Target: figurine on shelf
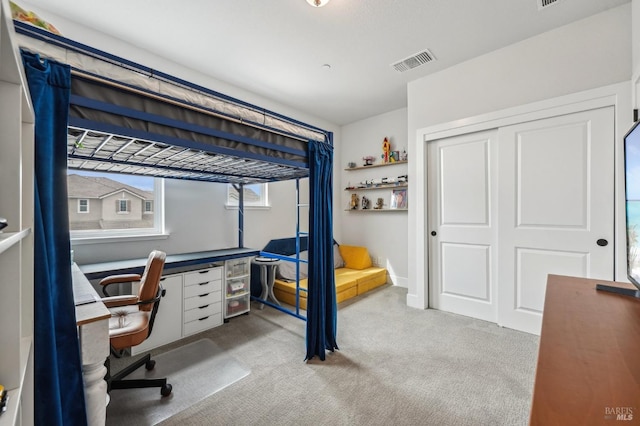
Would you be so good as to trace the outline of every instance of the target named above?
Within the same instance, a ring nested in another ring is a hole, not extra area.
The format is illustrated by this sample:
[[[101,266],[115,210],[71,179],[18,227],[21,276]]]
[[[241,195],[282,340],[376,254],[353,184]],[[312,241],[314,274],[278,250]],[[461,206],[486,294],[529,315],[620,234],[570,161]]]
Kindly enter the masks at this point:
[[[352,210],[356,210],[358,207],[359,199],[357,195],[357,194],[353,193],[355,194],[351,194],[350,209]]]
[[[382,149],[383,153],[381,157],[382,158],[384,163],[389,163],[390,159],[391,147],[391,145],[387,137],[385,137],[382,145]]]
[[[363,162],[364,162],[364,166],[368,166],[373,165],[373,163],[375,159],[375,157],[371,156],[366,156],[362,158]]]
[[[362,209],[364,210],[369,209],[370,201],[369,199],[364,196],[362,198]]]
[[[379,209],[377,210],[383,209],[384,202],[383,198],[378,198],[375,206],[374,209]]]
[[[400,161],[406,161],[408,160],[408,156],[406,150],[405,151],[404,149],[400,155]]]

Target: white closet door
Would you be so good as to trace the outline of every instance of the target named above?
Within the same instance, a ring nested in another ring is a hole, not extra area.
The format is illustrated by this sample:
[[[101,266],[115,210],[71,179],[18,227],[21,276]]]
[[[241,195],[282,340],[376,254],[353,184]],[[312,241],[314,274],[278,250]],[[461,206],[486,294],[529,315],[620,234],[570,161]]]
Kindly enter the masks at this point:
[[[429,279],[430,299],[434,308],[496,322],[496,297],[495,293],[497,273],[495,260],[497,256],[495,218],[497,190],[496,163],[497,131],[490,131],[449,138],[428,143],[429,222],[430,242]]]
[[[614,116],[613,106],[505,127],[499,130],[499,161],[498,166],[500,179],[499,222],[499,284],[498,323],[504,326],[536,334],[540,332],[547,274],[568,275],[613,280],[614,264]]]

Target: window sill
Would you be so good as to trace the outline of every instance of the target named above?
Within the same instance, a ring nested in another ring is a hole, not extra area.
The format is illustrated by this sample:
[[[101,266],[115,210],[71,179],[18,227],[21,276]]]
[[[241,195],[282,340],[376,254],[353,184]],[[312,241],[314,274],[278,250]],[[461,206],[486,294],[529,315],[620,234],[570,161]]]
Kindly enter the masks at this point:
[[[243,210],[270,210],[272,206],[262,206],[250,205],[252,206],[245,205]],[[225,204],[225,209],[230,210],[238,210],[240,206],[235,205],[231,205]]]
[[[137,234],[121,235],[89,236],[71,236],[71,244],[74,246],[81,245],[100,244],[105,243],[128,242],[155,240],[168,239],[170,235],[167,233],[159,233],[148,234],[141,233]]]

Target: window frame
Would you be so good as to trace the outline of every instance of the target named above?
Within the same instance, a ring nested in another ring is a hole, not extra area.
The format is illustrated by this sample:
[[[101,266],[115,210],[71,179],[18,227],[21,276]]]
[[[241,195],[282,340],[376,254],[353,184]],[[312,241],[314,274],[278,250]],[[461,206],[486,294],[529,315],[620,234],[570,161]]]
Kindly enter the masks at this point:
[[[80,214],[86,214],[90,213],[90,200],[87,198],[81,198],[77,199],[77,213]],[[81,203],[82,201],[86,201],[86,210],[83,211],[82,209],[82,205]]]
[[[269,202],[268,191],[268,183],[264,183],[250,184],[244,186],[247,187],[257,185],[261,186],[260,195],[260,200],[257,202],[250,202],[244,201],[244,209],[270,209],[271,207]],[[237,200],[231,197],[231,191],[234,185],[229,183],[227,186],[227,197],[225,205],[225,209],[235,210],[239,209],[239,199]]]
[[[129,214],[131,210],[131,200],[129,199],[118,199],[117,202],[117,206],[116,213],[120,215]],[[124,210],[122,209],[123,203],[124,201]]]
[[[154,178],[154,198],[153,202],[154,206],[154,227],[150,228],[106,229],[108,230],[74,230],[70,231],[70,238],[73,245],[81,245],[107,243],[111,243],[125,241],[140,241],[160,239],[166,239],[170,235],[166,232],[165,225],[165,183],[163,178]]]

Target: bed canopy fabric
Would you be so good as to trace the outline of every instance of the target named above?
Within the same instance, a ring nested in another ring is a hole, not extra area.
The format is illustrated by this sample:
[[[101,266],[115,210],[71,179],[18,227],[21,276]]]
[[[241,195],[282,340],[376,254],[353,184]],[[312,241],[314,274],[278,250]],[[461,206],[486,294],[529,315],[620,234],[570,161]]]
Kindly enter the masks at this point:
[[[301,178],[311,176],[309,236],[313,242],[310,246],[309,278],[310,288],[307,324],[307,360],[317,356],[324,361],[326,350],[336,350],[336,311],[334,275],[328,272],[323,264],[332,265],[333,239],[331,218],[333,137],[332,133],[218,93],[20,22],[15,22],[20,47],[43,58],[54,60],[71,66],[71,89],[67,138],[67,163],[69,168],[238,184],[258,183]]]
[[[19,44],[23,49],[72,66],[71,104],[69,121],[68,154],[70,168],[116,172],[231,183],[260,183],[308,176],[308,140],[330,143],[329,132],[227,96],[23,23],[16,22]],[[243,170],[229,173],[232,164]]]

